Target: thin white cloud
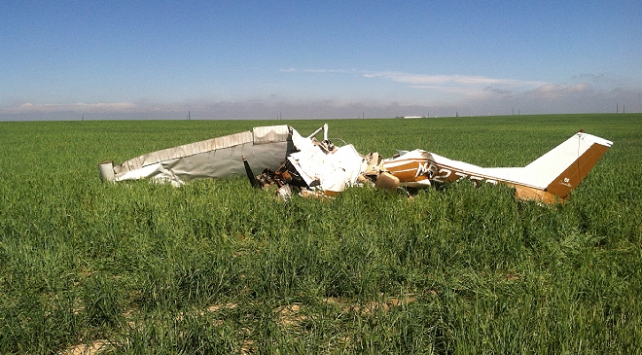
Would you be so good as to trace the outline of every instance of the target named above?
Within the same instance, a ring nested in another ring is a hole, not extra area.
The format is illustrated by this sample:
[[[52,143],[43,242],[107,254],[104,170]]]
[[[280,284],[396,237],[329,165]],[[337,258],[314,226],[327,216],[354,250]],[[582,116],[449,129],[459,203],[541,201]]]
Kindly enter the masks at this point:
[[[278,71],[283,72],[287,72],[292,73],[296,72],[313,73],[355,73],[358,71],[355,69],[302,69],[292,68],[288,68],[286,69],[281,69]]]
[[[445,93],[462,95],[467,96],[479,96],[484,94],[484,90],[477,87],[473,88],[465,86],[428,85],[427,85],[410,85],[409,88],[417,89],[432,90],[441,92]]]
[[[480,85],[511,85],[515,86],[530,85],[540,85],[544,84],[543,82],[521,81],[523,80],[510,79],[492,78],[481,76],[451,75],[433,75],[417,74],[398,72],[379,72],[365,74],[362,76],[369,78],[382,78],[391,80],[397,82],[421,85],[436,84],[457,84]]]
[[[525,90],[548,84],[546,82],[517,80],[519,79],[496,78],[481,76],[453,75],[434,75],[416,74],[400,72],[387,71],[385,72],[367,73],[362,75],[367,78],[380,78],[390,80],[394,82],[410,84],[411,88],[427,89],[449,93],[454,93],[469,96],[485,96],[494,91],[488,89],[517,90]]]
[[[25,103],[16,107],[8,108],[2,111],[10,113],[25,113],[40,112],[45,113],[71,111],[74,112],[129,112],[136,111],[138,107],[137,105],[131,102],[101,103],[87,103],[77,102],[79,103],[63,104],[41,104]]]
[[[387,71],[373,72],[359,71],[355,69],[346,70],[344,69],[305,69],[287,68],[280,71],[294,73],[298,72],[313,73],[336,73],[359,74],[361,77],[371,79],[381,79],[403,84],[408,84],[407,88],[414,89],[421,89],[450,94],[481,98],[487,97],[501,93],[525,92],[549,84],[549,83],[541,81],[531,81],[507,78],[497,78],[475,75],[433,75],[409,73],[397,71]]]

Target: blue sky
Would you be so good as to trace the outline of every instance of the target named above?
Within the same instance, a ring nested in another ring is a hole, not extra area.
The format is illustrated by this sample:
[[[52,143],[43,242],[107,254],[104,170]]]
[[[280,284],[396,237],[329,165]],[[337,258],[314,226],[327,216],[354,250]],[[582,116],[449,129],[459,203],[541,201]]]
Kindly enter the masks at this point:
[[[0,120],[29,119],[105,119],[185,118],[189,110],[193,119],[247,118],[252,119],[277,118],[392,117],[406,115],[452,116],[461,115],[613,112],[617,109],[642,113],[642,1],[306,1],[14,1],[0,0]]]

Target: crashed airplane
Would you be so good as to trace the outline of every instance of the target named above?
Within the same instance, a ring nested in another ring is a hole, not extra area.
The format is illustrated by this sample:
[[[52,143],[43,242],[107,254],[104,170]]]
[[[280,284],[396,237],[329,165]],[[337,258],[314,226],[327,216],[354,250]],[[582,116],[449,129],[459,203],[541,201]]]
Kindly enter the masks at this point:
[[[565,201],[613,142],[580,131],[550,151],[524,167],[487,168],[449,159],[421,149],[405,152],[384,160],[376,152],[363,156],[350,143],[337,148],[328,138],[328,125],[326,124],[308,136],[302,136],[293,127],[286,125],[256,127],[248,131],[149,153],[115,165],[111,161],[100,163],[99,168],[102,178],[108,181],[134,180],[147,178],[155,182],[168,183],[178,186],[195,179],[229,177],[246,175],[254,187],[277,186],[277,195],[288,198],[296,188],[302,196],[332,196],[352,186],[371,184],[380,188],[396,190],[400,187],[422,187],[467,179],[477,183],[504,184],[514,187],[516,199],[531,200],[550,204]],[[315,138],[322,131],[324,136],[321,142]],[[253,171],[263,171],[258,176]]]

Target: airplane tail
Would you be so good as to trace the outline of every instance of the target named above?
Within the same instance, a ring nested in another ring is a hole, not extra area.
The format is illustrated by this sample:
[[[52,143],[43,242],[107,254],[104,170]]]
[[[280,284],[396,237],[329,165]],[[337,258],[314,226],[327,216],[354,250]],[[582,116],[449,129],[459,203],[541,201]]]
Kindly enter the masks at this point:
[[[581,131],[526,166],[523,171],[530,185],[546,186],[542,189],[534,189],[529,187],[516,185],[516,197],[526,199],[536,199],[549,203],[568,198],[571,190],[578,186],[601,157],[613,143],[602,138]]]

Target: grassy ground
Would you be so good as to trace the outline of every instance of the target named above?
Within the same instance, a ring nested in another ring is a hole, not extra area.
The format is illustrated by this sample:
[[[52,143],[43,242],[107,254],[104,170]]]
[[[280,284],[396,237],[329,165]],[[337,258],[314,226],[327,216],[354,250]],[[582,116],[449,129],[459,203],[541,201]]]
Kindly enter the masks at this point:
[[[377,151],[387,157],[399,149],[421,148],[452,158],[486,166],[523,166],[581,129],[615,142],[566,205],[549,207],[515,201],[507,187],[454,184],[440,190],[427,189],[411,200],[371,188],[351,189],[329,202],[296,198],[284,204],[269,194],[253,190],[244,178],[197,182],[178,189],[144,182],[109,184],[100,181],[96,163],[112,159],[117,162],[148,152],[277,122],[224,121],[0,122],[0,353],[61,353],[101,347],[104,353],[206,354],[213,353],[539,353],[634,353],[642,351],[642,223],[642,114],[613,115],[527,116],[413,120],[330,120],[330,135],[354,144],[360,152]],[[305,135],[321,125],[320,121],[287,122]]]

